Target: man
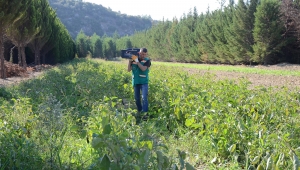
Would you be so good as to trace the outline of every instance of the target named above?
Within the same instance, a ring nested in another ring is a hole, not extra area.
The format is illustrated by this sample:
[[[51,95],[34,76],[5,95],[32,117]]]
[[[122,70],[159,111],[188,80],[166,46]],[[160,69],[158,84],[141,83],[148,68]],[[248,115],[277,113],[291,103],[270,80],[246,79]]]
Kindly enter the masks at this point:
[[[128,72],[132,71],[132,83],[134,88],[134,92],[135,100],[138,112],[137,116],[140,116],[141,112],[144,112],[145,114],[143,118],[144,119],[146,119],[148,115],[147,116],[148,108],[148,95],[149,69],[151,65],[151,62],[149,58],[147,58],[147,49],[145,48],[141,48],[139,53],[139,57],[133,55],[131,60],[129,60],[128,67]],[[141,102],[141,97],[140,95],[142,92],[142,100]]]

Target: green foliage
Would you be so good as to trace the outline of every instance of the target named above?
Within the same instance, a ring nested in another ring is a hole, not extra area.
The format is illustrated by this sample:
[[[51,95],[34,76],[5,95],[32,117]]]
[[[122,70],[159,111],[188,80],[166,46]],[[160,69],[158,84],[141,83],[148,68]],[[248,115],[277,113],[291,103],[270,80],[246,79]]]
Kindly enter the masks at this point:
[[[294,33],[288,28],[284,29],[284,23],[287,27],[287,21],[294,20],[286,18],[290,18],[289,13],[282,13],[282,6],[281,2],[275,0],[257,1],[259,0],[244,1],[240,0],[236,4],[231,0],[228,6],[222,6],[222,9],[199,14],[196,8],[183,15],[179,20],[175,16],[172,21],[164,20],[156,23],[149,29],[141,31],[135,31],[135,35],[120,37],[119,30],[114,30],[114,33],[110,35],[104,33],[97,46],[92,45],[92,48],[96,48],[102,49],[103,58],[110,59],[120,56],[120,49],[146,47],[149,51],[149,57],[154,60],[159,61],[192,62],[200,63],[235,64],[274,64],[286,61],[298,62],[298,54],[299,50],[297,46],[298,42]],[[292,6],[293,10],[297,11],[297,6]],[[94,55],[92,49],[89,51]],[[92,36],[100,36],[96,34]]]
[[[13,24],[8,27],[6,31],[6,35],[7,35],[14,45],[18,47],[19,56],[18,59],[19,65],[24,67],[25,69],[27,66],[25,52],[25,48],[35,37],[40,31],[41,29],[41,24],[40,20],[43,19],[40,17],[40,13],[39,9],[41,5],[38,1],[28,1],[28,3],[24,4],[23,8],[27,8],[26,9],[21,19],[20,19]]]
[[[228,43],[227,45],[229,50],[229,54],[231,55],[234,60],[234,63],[238,63],[242,62],[249,63],[253,52],[252,45],[253,47],[254,41],[252,32],[254,25],[254,13],[256,9],[256,5],[258,4],[258,0],[254,0],[250,1],[250,4],[245,4],[244,0],[239,0],[237,5],[236,7],[232,6],[231,5],[230,11],[232,16],[229,17],[231,22],[226,22],[229,23],[233,22],[232,23],[229,27],[230,28],[225,30],[225,39],[226,37]]]
[[[35,64],[37,65],[41,64],[41,55],[40,57],[42,47],[46,44],[49,39],[51,35],[53,30],[53,26],[56,16],[55,12],[49,5],[48,1],[44,0],[40,0],[37,5],[40,6],[37,8],[37,12],[42,15],[38,18],[37,22],[40,27],[40,31],[35,37],[29,44],[29,46],[31,49],[35,54]]]
[[[98,36],[98,35],[94,33],[92,37],[90,38],[91,40],[91,48],[92,54],[94,58],[101,58],[103,55],[102,46],[102,42],[100,36]]]
[[[83,58],[87,56],[89,47],[88,44],[88,37],[84,34],[85,33],[81,30],[77,36],[76,39],[76,44],[77,54],[79,58]]]
[[[126,62],[107,62],[96,60],[76,59],[71,62],[60,66],[46,72],[41,77],[1,90],[0,129],[0,154],[1,168],[30,169],[65,169],[109,169],[194,169],[201,165],[208,169],[220,169],[224,168],[241,169],[254,169],[262,167],[272,169],[294,169],[299,167],[299,140],[300,135],[299,112],[299,93],[295,90],[291,90],[284,87],[275,90],[271,88],[259,87],[249,90],[249,82],[242,79],[237,81],[225,80],[217,81],[214,75],[209,73],[203,75],[186,73],[183,68],[161,65],[155,65],[151,70],[151,77],[149,87],[149,114],[151,118],[146,122],[137,123],[135,116],[135,107],[130,75],[126,70]],[[126,105],[122,103],[123,99],[127,100]],[[163,69],[165,74],[160,74]]]
[[[103,37],[103,42],[102,47],[103,51],[103,55],[105,59],[111,59],[116,57],[116,44],[114,40],[112,39],[114,38],[107,37]]]

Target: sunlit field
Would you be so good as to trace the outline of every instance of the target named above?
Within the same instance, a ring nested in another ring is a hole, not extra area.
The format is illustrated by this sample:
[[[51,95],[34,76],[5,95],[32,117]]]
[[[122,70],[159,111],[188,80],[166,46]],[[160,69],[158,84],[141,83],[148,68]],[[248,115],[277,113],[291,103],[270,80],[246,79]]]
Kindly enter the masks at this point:
[[[300,72],[285,70],[267,70],[254,67],[243,67],[153,62],[150,71],[149,98],[149,119],[145,121],[139,120],[136,116],[133,91],[131,84],[131,73],[127,72],[127,61],[109,61],[86,59],[76,59],[69,63],[58,66],[43,73],[39,78],[26,81],[17,85],[0,88],[0,169],[125,169],[148,170],[203,169],[291,169],[298,170],[299,166],[300,146],[300,95],[298,91],[286,88],[276,89],[260,87],[249,89],[249,81],[242,79],[235,81],[228,79],[217,80],[214,74],[209,72],[204,75],[189,73],[185,68],[213,71],[228,71],[246,73],[299,76]]]

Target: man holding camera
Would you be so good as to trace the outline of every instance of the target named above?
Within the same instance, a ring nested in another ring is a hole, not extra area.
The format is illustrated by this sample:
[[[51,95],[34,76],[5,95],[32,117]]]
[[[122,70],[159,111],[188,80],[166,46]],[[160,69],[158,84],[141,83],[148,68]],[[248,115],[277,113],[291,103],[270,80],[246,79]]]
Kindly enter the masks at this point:
[[[138,113],[137,115],[140,116],[142,111],[143,113],[144,111],[143,119],[147,119],[148,117],[147,113],[148,111],[148,91],[149,73],[149,69],[151,65],[151,62],[149,58],[147,58],[147,49],[145,48],[141,48],[139,52],[139,56],[135,56],[135,55],[132,56],[132,60],[129,60],[128,67],[128,72],[132,71],[132,82],[134,89],[134,95]],[[142,96],[142,100],[141,102],[141,98]]]

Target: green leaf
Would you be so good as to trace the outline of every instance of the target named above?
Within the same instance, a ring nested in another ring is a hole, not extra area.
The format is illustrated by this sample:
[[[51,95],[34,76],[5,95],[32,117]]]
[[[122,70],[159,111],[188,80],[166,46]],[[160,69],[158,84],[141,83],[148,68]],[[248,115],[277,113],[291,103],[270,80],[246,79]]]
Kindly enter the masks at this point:
[[[228,149],[232,154],[236,149],[236,144],[232,144],[234,145],[231,145]]]
[[[112,125],[108,124],[104,127],[103,132],[103,134],[110,134],[112,130],[111,126]]]
[[[91,144],[94,149],[96,149],[100,148],[104,146],[104,143],[102,139],[97,137],[95,137],[92,139],[92,143]]]
[[[106,154],[105,154],[102,159],[100,165],[100,169],[103,170],[109,170],[110,168],[110,164],[111,164],[110,160]]]
[[[255,165],[259,162],[260,158],[260,156],[256,156],[256,158],[255,156],[251,163],[254,165]]]
[[[87,135],[87,131],[86,130],[82,130],[80,134],[80,136],[82,139],[86,137]]]
[[[76,125],[73,125],[70,129],[72,131],[76,131],[80,128]]]
[[[105,127],[109,122],[109,117],[104,116],[106,117],[102,116],[102,127]]]
[[[264,170],[264,167],[260,164],[259,166],[258,164],[257,170]]]
[[[186,119],[185,124],[188,128],[189,127],[192,126],[195,121],[194,117],[193,117],[189,119]]]

